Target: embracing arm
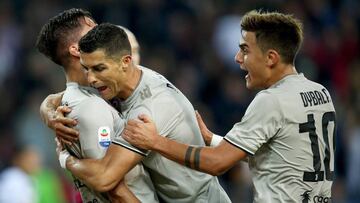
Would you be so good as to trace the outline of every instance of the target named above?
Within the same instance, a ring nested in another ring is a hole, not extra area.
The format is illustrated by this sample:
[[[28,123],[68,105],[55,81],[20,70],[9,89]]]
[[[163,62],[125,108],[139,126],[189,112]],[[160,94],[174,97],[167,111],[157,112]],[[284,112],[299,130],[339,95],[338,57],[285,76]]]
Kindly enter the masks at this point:
[[[59,92],[61,93],[52,94],[46,97],[44,101],[41,103],[40,110],[40,114],[43,121],[47,126],[55,131],[57,137],[59,137],[61,141],[65,143],[70,144],[78,139],[79,133],[75,129],[71,128],[77,124],[76,120],[69,118],[65,118],[64,114],[72,112],[70,108],[66,106],[60,106],[62,97],[65,92]]]
[[[141,161],[142,156],[125,148],[115,144],[111,144],[105,155],[102,159],[78,159],[72,156],[68,157],[66,161],[66,168],[74,175],[84,182],[85,184],[99,192],[105,192],[109,191],[115,187],[124,177],[127,172],[132,169],[135,165]]]
[[[111,201],[113,203],[140,203],[140,201],[130,190],[125,183],[123,179],[117,186],[108,193]]]
[[[52,128],[52,124],[51,126],[52,119],[56,117],[56,109],[59,105],[60,107],[62,97],[64,93],[65,92],[58,92],[60,93],[51,94],[47,96],[40,106],[40,114],[42,119],[45,123],[45,124],[51,128]]]
[[[179,143],[164,137],[160,136],[157,142],[154,146],[153,150],[158,152],[164,156],[172,160],[177,162],[190,168],[217,176],[222,174],[232,167],[240,160],[244,159],[247,154],[243,151],[232,145],[226,141],[222,141],[217,147],[197,147]]]
[[[237,162],[247,157],[246,152],[236,147],[224,140],[216,147],[197,147],[179,143],[159,135],[153,122],[145,115],[140,115],[139,117],[144,123],[133,120],[129,120],[122,135],[128,142],[140,148],[153,150],[158,152],[167,158],[168,158],[181,164],[196,170],[208,173],[214,175],[220,175],[232,167]]]

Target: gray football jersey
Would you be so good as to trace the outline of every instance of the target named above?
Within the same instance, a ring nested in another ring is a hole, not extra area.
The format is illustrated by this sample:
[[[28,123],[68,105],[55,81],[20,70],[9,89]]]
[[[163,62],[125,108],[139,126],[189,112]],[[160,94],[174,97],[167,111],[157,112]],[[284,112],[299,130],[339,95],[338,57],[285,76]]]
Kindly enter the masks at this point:
[[[126,120],[131,119],[136,119],[138,115],[142,113],[151,116],[155,123],[160,134],[178,142],[199,146],[205,145],[196,122],[195,113],[191,104],[183,94],[161,75],[147,68],[141,67],[142,73],[141,79],[137,87],[129,98],[125,101],[121,102],[121,117]],[[217,202],[230,202],[229,198],[220,185],[216,177],[185,167],[162,156],[158,153],[142,150],[131,145],[120,136],[114,139],[112,143],[120,145],[144,156],[143,163],[147,168],[149,172],[154,185],[159,196],[166,202]]]
[[[301,74],[287,76],[269,88],[259,92],[249,106],[241,121],[235,124],[231,131],[223,139],[249,153],[249,166],[252,173],[255,192],[254,202],[330,202],[331,196],[331,188],[334,176],[335,122],[335,110],[329,92],[321,85],[307,79]]]
[[[62,105],[66,105],[73,110],[66,116],[77,120],[79,122],[75,127],[80,133],[79,141],[71,146],[66,146],[70,153],[79,158],[91,158],[98,159],[104,156],[109,145],[114,137],[119,136],[124,127],[124,120],[120,118],[118,112],[104,100],[99,95],[96,89],[89,87],[80,86],[76,83],[67,83],[67,87],[62,99]],[[148,173],[141,164],[137,164],[125,177],[125,181],[131,191],[143,202],[158,202],[156,194]],[[78,179],[74,177],[74,183],[80,192],[84,202],[109,202],[106,194],[97,192],[88,187]]]

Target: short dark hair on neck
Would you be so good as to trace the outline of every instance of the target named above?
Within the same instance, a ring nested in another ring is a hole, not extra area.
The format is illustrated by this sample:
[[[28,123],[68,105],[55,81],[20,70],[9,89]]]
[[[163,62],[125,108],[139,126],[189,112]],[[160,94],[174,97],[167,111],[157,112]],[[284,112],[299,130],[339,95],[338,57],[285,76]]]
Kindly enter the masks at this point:
[[[276,50],[281,55],[283,63],[294,63],[295,58],[299,50],[303,40],[303,32],[302,23],[291,15],[284,14],[276,12],[264,12],[254,10],[249,12],[244,15],[241,22],[241,26],[242,30],[256,33],[255,34],[257,44],[263,52],[265,52],[270,49]]]
[[[86,17],[90,18],[95,22],[90,12],[82,9],[77,8],[73,8],[64,11],[61,13],[51,18],[42,28],[38,35],[36,43],[36,47],[38,50],[40,52],[57,64],[63,65],[64,61],[64,57],[69,53],[66,48],[69,43],[76,42],[80,39],[80,34],[75,31],[80,31],[82,26],[80,20]]]
[[[125,54],[131,55],[131,47],[127,35],[123,29],[115,25],[108,23],[104,23],[97,26],[86,34],[86,35],[82,37],[79,43],[79,47],[81,52],[87,53],[91,53],[98,49],[102,49],[108,57],[112,58],[117,59],[119,55],[127,55]]]

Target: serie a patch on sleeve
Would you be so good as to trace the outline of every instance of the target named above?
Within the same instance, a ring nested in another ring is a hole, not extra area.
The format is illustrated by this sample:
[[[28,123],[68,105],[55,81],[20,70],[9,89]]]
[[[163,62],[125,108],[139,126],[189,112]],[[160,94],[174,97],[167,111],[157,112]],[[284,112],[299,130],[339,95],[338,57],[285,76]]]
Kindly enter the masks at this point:
[[[111,142],[110,132],[110,128],[107,126],[103,126],[98,129],[98,137],[100,146],[105,147],[109,147],[109,146]]]

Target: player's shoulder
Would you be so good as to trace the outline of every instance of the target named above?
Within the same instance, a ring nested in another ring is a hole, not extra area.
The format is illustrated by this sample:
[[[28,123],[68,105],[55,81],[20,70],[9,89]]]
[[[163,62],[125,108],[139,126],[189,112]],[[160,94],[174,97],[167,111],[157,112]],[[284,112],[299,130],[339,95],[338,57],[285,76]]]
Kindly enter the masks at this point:
[[[326,89],[323,85],[317,82],[313,81],[309,79],[306,79],[306,84],[310,87],[321,89]]]
[[[108,105],[106,101],[104,100],[98,95],[97,90],[90,87],[83,87],[78,85],[74,83],[75,84],[67,84],[67,87],[65,91],[62,99],[62,103],[68,106],[73,108],[76,107],[100,105]]]
[[[297,74],[295,74],[287,76],[276,83],[269,88],[265,90],[263,91],[265,91],[276,96],[277,97],[283,97],[288,98],[298,94],[298,92],[301,92],[309,90],[319,90],[326,89],[324,86],[318,83],[308,79],[301,73]]]
[[[99,123],[108,122],[113,123],[111,122],[115,119],[119,119],[119,116],[117,111],[105,101],[100,98],[86,98],[74,108],[71,113],[74,112],[74,114],[80,122],[89,124],[90,123],[94,123],[92,124]],[[98,120],[101,119],[101,121]]]
[[[69,116],[76,117],[77,119],[89,121],[94,119],[97,120],[99,116],[100,117],[107,118],[112,118],[117,115],[117,111],[110,106],[106,101],[99,97],[97,95],[84,97],[81,100],[73,101],[70,100],[68,105],[72,110]]]
[[[269,107],[270,108],[274,108],[279,105],[279,98],[276,92],[273,91],[268,89],[266,89],[258,92],[253,100],[250,105],[251,106],[254,108],[258,108],[261,107],[261,109]]]
[[[143,78],[145,85],[150,87],[153,91],[158,91],[162,89],[163,88],[165,88],[167,83],[170,83],[164,76],[157,72],[148,68],[142,66],[140,67],[143,73]]]
[[[168,81],[165,77],[158,73],[145,67],[140,67],[143,72],[143,81],[140,88],[138,92],[138,98],[135,104],[132,109],[138,109],[145,108],[147,111],[154,112],[158,115],[165,113],[169,115],[177,115],[183,111],[183,109],[180,103],[182,102],[182,98],[179,90]]]
[[[170,97],[167,99],[172,99],[171,93],[173,92],[180,93],[180,91],[165,78],[165,77],[158,73],[145,67],[140,67],[143,72],[142,84],[139,90],[140,100],[143,100],[144,103],[152,103],[152,102],[165,99],[166,97]],[[148,101],[147,98],[151,98]]]

